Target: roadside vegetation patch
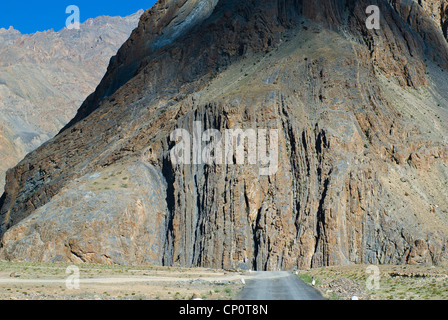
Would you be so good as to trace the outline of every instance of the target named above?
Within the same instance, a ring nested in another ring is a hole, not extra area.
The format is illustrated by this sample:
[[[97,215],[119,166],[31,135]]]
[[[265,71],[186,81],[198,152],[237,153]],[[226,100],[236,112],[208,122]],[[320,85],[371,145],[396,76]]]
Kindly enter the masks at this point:
[[[378,287],[375,287],[372,273],[367,272],[368,265],[352,265],[348,266],[344,266],[320,268],[303,271],[298,271],[298,276],[307,283],[310,284],[315,280],[315,286],[322,294],[325,297],[332,300],[351,300],[354,296],[361,300],[448,300],[448,267],[436,266],[428,266],[406,265],[401,266],[389,265],[384,265],[376,266],[379,270]]]

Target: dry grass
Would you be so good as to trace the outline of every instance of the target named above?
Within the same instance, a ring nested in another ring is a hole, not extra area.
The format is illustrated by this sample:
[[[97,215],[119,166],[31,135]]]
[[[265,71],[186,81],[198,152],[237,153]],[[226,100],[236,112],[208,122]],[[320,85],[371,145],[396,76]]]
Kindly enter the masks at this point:
[[[144,300],[148,299],[155,300],[188,300],[194,298],[200,298],[204,300],[232,300],[242,288],[239,274],[221,270],[176,268],[145,266],[118,266],[87,264],[78,265],[80,272],[80,290],[71,290],[66,287],[65,281],[70,274],[66,274],[66,268],[70,265],[63,263],[24,263],[0,262],[0,299],[5,300],[25,299],[30,300],[77,300],[81,299],[92,300],[112,300],[116,299],[127,300]]]
[[[367,265],[352,265],[347,266],[320,268],[307,271],[299,271],[299,276],[307,282],[311,282],[314,278],[316,281],[316,288],[325,296],[330,299],[351,299],[350,291],[355,292],[358,287],[362,290],[361,294],[361,298],[372,300],[448,300],[448,267],[414,266],[398,266],[386,265],[378,266],[380,273],[379,289],[367,290],[367,281],[372,274],[367,272]],[[343,280],[347,283],[353,283],[357,288],[341,288],[334,284],[338,284]]]

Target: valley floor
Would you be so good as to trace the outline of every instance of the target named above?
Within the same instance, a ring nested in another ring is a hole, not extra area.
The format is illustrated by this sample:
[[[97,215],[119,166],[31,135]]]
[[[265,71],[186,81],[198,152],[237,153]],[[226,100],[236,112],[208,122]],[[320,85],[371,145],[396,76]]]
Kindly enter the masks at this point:
[[[240,273],[220,270],[155,267],[148,266],[142,267],[124,266],[94,265],[90,264],[74,266],[79,269],[79,289],[76,288],[77,269],[67,269],[70,265],[61,263],[53,264],[31,263],[0,262],[0,300],[132,300],[187,300],[195,298],[206,300],[232,300],[239,293],[243,286]]]
[[[21,263],[0,261],[0,300],[160,300],[188,300],[198,298],[204,300],[237,300],[246,282],[256,278],[257,273],[217,270],[201,268],[175,268],[148,266],[118,266],[87,264],[73,266],[63,263]],[[297,276],[310,285],[315,287],[324,297],[333,300],[351,300],[354,296],[361,300],[448,300],[448,267],[418,266],[397,266],[387,265],[381,266],[351,265],[349,266],[330,267],[294,272]],[[76,288],[76,276],[79,280],[79,289]]]

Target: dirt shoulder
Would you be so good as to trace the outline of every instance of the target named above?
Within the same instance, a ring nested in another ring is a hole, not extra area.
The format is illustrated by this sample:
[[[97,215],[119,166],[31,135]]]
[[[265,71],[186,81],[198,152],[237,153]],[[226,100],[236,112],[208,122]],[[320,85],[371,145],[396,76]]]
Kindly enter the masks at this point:
[[[0,300],[7,300],[112,300],[145,300],[149,299],[172,300],[187,300],[197,298],[205,300],[233,300],[243,287],[241,273],[222,270],[175,268],[145,266],[137,267],[131,266],[83,265],[75,265],[79,270],[79,289],[66,285],[67,278],[77,276],[72,270],[66,271],[70,265],[61,263],[55,264],[20,263],[0,262]],[[73,285],[75,281],[68,281]]]
[[[379,266],[358,265],[330,267],[297,272],[298,276],[311,285],[314,279],[316,288],[327,298],[334,300],[351,300],[354,296],[361,300],[448,300],[448,267],[418,266],[399,266],[385,265]],[[375,270],[379,271],[378,282],[375,281]]]

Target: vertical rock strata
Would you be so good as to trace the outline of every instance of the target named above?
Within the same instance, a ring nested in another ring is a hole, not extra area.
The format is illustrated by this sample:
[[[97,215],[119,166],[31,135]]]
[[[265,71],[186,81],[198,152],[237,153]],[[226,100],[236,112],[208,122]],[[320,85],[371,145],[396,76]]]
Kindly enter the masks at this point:
[[[0,259],[16,260],[178,265],[276,270],[356,263],[392,263],[447,264],[448,209],[448,125],[448,44],[446,40],[446,1],[378,1],[306,0],[212,1],[175,0],[159,2],[142,16],[139,26],[113,59],[100,86],[84,103],[73,120],[53,139],[29,155],[7,175],[6,191],[0,201],[1,240]],[[172,165],[170,135],[177,127],[193,132],[194,121],[200,121],[204,129],[279,129],[279,167],[276,175],[260,176],[260,165]],[[376,3],[381,9],[381,30],[367,30],[365,8]]]

